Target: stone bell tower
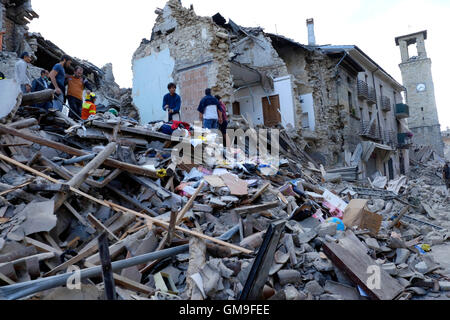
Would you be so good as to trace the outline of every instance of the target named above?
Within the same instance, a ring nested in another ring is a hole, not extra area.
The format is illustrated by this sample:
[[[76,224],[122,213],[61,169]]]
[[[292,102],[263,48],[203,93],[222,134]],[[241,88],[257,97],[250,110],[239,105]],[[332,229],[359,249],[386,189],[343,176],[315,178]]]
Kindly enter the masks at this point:
[[[410,128],[414,134],[413,145],[419,145],[432,146],[435,151],[442,157],[444,146],[442,139],[440,125],[436,103],[434,86],[431,67],[433,62],[428,58],[425,46],[425,41],[427,38],[427,30],[415,33],[395,38],[396,45],[400,47],[402,63],[399,66],[402,73],[403,83],[407,90],[407,103],[410,108],[410,117],[408,121]],[[410,56],[409,47],[416,44],[418,56]]]

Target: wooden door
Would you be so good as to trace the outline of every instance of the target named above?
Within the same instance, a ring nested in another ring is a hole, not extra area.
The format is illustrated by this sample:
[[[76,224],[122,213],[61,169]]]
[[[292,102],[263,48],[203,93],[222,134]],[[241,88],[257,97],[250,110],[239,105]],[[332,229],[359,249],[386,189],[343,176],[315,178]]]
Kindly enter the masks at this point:
[[[232,106],[233,108],[233,115],[241,115],[240,104],[240,103],[236,101],[237,102],[234,102]]]
[[[270,105],[267,97],[262,98],[263,111],[264,121],[264,125],[268,127],[273,127],[281,123],[280,103],[279,96],[280,95],[269,96],[270,101]]]

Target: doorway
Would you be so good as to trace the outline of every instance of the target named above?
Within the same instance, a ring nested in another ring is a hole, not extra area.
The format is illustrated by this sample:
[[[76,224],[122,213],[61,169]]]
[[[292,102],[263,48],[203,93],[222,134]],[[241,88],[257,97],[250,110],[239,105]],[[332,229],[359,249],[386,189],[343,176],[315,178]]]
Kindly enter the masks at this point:
[[[263,111],[264,121],[264,125],[267,127],[274,127],[281,123],[280,102],[279,95],[276,95],[268,97],[262,98]],[[270,99],[270,104],[269,102]]]

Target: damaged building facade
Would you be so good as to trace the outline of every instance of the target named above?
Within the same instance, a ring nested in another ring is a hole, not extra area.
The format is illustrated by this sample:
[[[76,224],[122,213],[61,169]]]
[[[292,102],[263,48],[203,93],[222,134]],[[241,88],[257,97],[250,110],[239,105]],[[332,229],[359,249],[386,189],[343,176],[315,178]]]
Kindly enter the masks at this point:
[[[230,114],[243,116],[255,126],[275,127],[280,124],[298,138],[296,142],[319,162],[328,167],[353,167],[360,173],[359,178],[372,177],[377,171],[391,179],[409,171],[409,131],[406,118],[410,117],[408,107],[404,104],[402,94],[405,88],[356,46],[319,46],[315,44],[313,20],[307,21],[310,43],[303,45],[279,35],[266,33],[260,28],[244,28],[232,21],[227,22],[220,14],[211,17],[198,17],[192,8],[184,8],[178,0],[170,0],[163,9],[157,9],[158,16],[150,40],[143,40],[133,57],[133,100],[144,122],[163,120],[167,118],[161,104],[169,82],[175,82],[183,101],[181,113],[183,120],[191,123],[198,120],[197,106],[207,87],[212,88],[214,93],[222,96]]]

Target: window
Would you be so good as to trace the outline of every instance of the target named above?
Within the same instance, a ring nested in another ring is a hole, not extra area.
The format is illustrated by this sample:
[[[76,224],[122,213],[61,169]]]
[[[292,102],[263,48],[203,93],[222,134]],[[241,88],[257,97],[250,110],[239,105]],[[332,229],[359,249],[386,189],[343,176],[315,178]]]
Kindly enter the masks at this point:
[[[353,109],[353,101],[352,94],[349,90],[348,95],[348,101],[350,110]]]
[[[365,82],[368,83],[368,76],[369,75],[365,74]]]

